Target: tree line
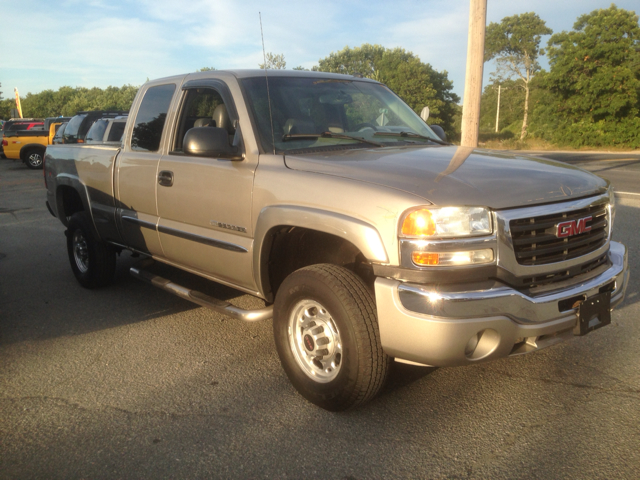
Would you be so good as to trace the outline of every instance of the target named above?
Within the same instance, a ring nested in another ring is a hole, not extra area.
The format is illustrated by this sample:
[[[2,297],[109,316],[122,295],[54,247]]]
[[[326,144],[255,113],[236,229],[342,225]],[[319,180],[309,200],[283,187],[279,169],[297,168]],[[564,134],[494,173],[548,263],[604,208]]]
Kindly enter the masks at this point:
[[[92,88],[63,86],[56,91],[49,89],[35,94],[29,93],[20,99],[23,117],[42,118],[60,116],[74,116],[77,111],[98,110],[128,111],[138,90],[138,86],[126,85],[121,87],[110,86],[104,89],[96,87]],[[11,115],[11,110],[16,107],[14,98],[0,100],[0,118],[8,119]]]

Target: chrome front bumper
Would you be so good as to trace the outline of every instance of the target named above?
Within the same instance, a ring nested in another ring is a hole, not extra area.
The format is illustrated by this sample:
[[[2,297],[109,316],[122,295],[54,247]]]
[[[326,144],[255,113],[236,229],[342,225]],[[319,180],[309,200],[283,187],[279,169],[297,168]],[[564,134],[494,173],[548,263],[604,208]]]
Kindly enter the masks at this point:
[[[626,246],[616,242],[610,242],[611,266],[599,275],[584,282],[564,289],[533,297],[504,285],[484,290],[444,292],[435,285],[416,285],[385,278],[376,278],[375,289],[382,346],[387,354],[402,360],[435,366],[462,365],[535,351],[562,340],[571,335],[578,318],[578,309],[569,307],[562,312],[560,306],[573,303],[611,289],[611,309],[624,299],[629,276]]]

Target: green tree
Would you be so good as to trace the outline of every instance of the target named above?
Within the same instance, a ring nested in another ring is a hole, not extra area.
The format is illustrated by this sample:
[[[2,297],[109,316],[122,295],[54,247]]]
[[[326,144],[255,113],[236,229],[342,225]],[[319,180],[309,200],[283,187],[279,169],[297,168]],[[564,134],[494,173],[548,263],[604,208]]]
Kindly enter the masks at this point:
[[[522,90],[516,80],[508,79],[501,81],[494,81],[486,86],[483,92],[481,100],[480,125],[480,130],[484,132],[494,132],[496,119],[498,96],[498,85],[500,85],[500,108],[499,131],[508,130],[514,134],[520,133],[522,122],[522,114],[524,106],[524,98],[522,95]]]
[[[212,67],[204,67],[196,71],[199,72],[213,71],[217,69],[213,67]]]
[[[541,36],[551,34],[552,30],[548,28],[543,20],[536,13],[530,12],[503,18],[500,23],[491,22],[486,30],[485,41],[485,61],[496,59],[496,71],[493,75],[496,80],[501,81],[516,78],[519,86],[525,91],[524,104],[523,108],[524,112],[520,138],[524,139],[527,133],[529,108],[530,84],[534,76],[540,69],[538,57],[544,55],[544,50],[540,48]]]
[[[270,52],[266,52],[266,66],[269,69],[286,69],[286,62],[283,54],[274,54]],[[265,69],[265,64],[263,63],[259,64],[259,69]]]
[[[62,87],[56,91],[49,89],[35,94],[29,93],[20,99],[25,116],[36,117],[73,116],[77,111],[88,110],[102,110],[125,111],[129,109],[139,88],[131,85],[125,85],[121,87],[108,86],[105,90],[95,87],[90,89],[82,87],[73,88],[68,86]],[[13,99],[0,101],[0,117],[7,118],[10,114]]]
[[[355,75],[356,74],[379,81],[385,84],[394,91],[415,111],[419,113],[425,105],[430,107],[429,124],[440,124],[449,135],[454,135],[454,117],[457,111],[456,104],[461,99],[452,91],[453,85],[446,71],[438,72],[431,65],[422,63],[416,55],[401,48],[389,49],[379,45],[364,44],[359,47],[345,47],[342,51],[332,53],[327,57],[320,59],[318,65],[311,70]]]
[[[545,76],[545,84],[555,98],[553,108],[558,119],[557,132],[576,145],[600,145],[621,144],[640,146],[640,120],[638,116],[640,109],[640,28],[636,13],[612,6],[607,9],[600,9],[578,17],[572,32],[562,32],[552,36],[547,47],[551,70]]]

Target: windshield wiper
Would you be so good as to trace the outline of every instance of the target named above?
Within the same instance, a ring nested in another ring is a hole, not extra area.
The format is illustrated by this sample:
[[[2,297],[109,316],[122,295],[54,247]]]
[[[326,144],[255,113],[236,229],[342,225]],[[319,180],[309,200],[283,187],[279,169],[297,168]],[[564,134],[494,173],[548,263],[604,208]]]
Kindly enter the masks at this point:
[[[346,139],[354,140],[358,142],[367,143],[379,147],[385,147],[382,143],[377,142],[358,137],[326,131],[320,134],[283,134],[282,141],[297,139],[329,138]]]
[[[402,131],[398,133],[392,132],[378,132],[374,133],[374,136],[386,136],[403,137],[418,138],[428,140],[438,144],[445,145],[453,145],[450,143],[446,142],[439,139],[435,139],[431,137],[421,135],[411,132]]]

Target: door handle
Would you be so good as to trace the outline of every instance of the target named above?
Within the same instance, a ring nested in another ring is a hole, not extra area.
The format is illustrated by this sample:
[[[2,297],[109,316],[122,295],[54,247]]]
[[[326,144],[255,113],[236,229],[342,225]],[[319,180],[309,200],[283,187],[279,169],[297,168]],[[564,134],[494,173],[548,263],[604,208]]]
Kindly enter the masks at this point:
[[[158,175],[158,181],[159,185],[163,186],[167,186],[169,187],[173,185],[173,172],[169,171],[160,171]]]

